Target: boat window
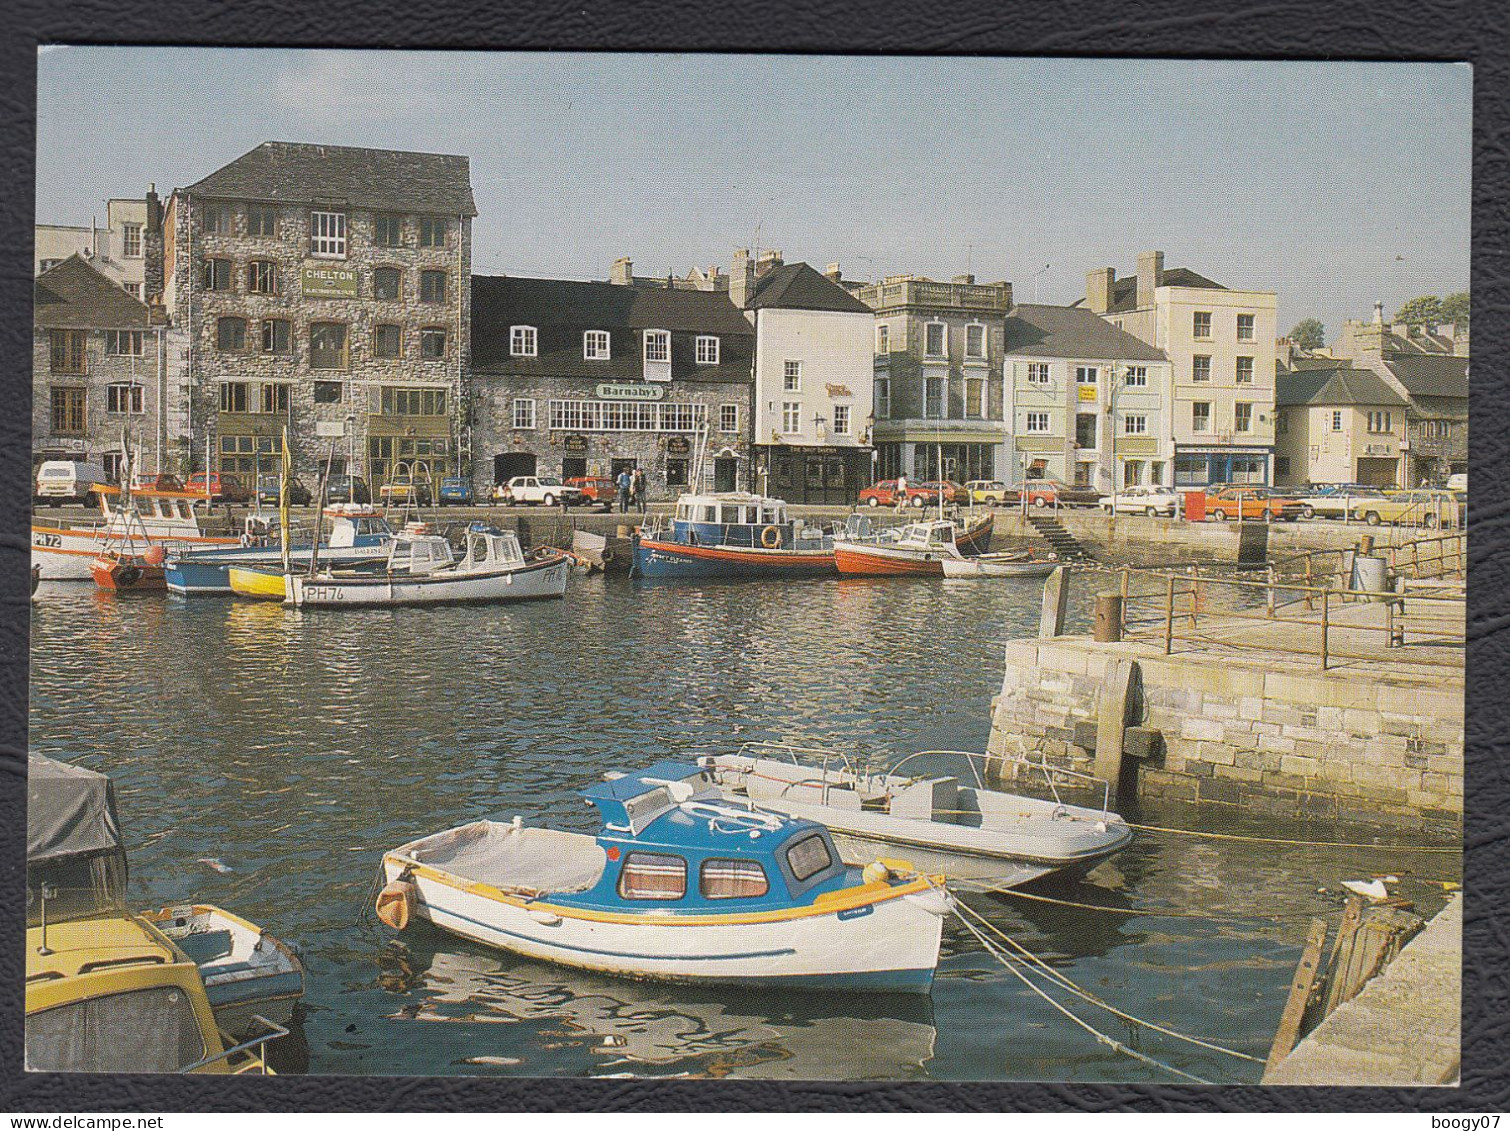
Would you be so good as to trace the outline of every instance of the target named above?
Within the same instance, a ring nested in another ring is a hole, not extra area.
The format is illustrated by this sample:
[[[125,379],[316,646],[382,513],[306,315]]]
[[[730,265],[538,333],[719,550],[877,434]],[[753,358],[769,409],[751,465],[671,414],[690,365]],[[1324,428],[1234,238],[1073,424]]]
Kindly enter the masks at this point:
[[[709,522],[717,522],[717,507],[712,505],[707,505],[702,508],[702,521]]]
[[[741,523],[743,519],[742,510],[739,506],[733,506],[727,505],[722,507],[721,522],[728,524],[737,524]]]
[[[687,867],[685,859],[673,855],[641,852],[627,854],[620,876],[618,890],[621,897],[628,899],[661,900],[679,900],[686,894]]]
[[[679,503],[676,509],[676,518],[679,520],[690,520],[691,516],[691,509],[687,504]]]
[[[758,862],[734,859],[710,859],[703,862],[700,871],[700,891],[703,897],[710,899],[751,898],[767,895],[769,885],[765,870]]]
[[[184,990],[175,986],[162,986],[82,1000],[27,1016],[25,1026],[25,1057],[27,1069],[60,1072],[173,1072],[204,1057],[205,1049],[193,1007]],[[120,1040],[123,1033],[133,1034],[131,1040]]]
[[[832,863],[832,857],[826,842],[821,834],[813,834],[798,841],[787,849],[787,861],[796,880],[800,881],[805,880],[829,867]]]

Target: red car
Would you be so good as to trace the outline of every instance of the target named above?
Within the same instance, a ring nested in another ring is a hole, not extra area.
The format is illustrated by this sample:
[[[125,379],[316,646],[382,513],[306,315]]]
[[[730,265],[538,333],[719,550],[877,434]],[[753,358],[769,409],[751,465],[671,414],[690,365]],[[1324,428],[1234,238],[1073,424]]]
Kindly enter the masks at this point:
[[[191,494],[202,495],[209,494],[212,502],[226,502],[245,503],[251,500],[251,489],[235,475],[214,472],[208,473],[208,490],[206,473],[200,472],[191,475],[183,489]]]
[[[921,489],[934,492],[935,496],[942,490],[945,503],[950,504],[968,502],[968,495],[964,488],[959,484],[947,481],[928,481],[919,485]]]
[[[1089,486],[1073,486],[1051,478],[1037,478],[1008,487],[1004,493],[1003,504],[1008,506],[1021,505],[1025,493],[1029,505],[1041,508],[1055,506],[1088,506],[1099,505],[1101,494]]]
[[[882,480],[860,491],[857,498],[859,504],[875,507],[885,506],[896,507],[898,500],[896,479]],[[907,504],[917,509],[938,501],[939,493],[938,488],[908,483],[906,490]]]
[[[134,476],[133,489],[144,491],[184,491],[183,485],[176,475],[169,473],[145,473]]]
[[[582,493],[580,499],[586,505],[596,504],[612,505],[616,498],[617,490],[613,481],[605,477],[572,477],[565,480],[565,486],[578,488]]]

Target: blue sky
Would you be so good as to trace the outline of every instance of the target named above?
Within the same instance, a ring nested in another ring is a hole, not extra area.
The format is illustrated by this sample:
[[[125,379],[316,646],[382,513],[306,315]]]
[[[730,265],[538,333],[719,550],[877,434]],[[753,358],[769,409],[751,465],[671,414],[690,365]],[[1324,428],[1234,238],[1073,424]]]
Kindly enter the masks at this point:
[[[971,269],[981,280],[1011,279],[1019,300],[1040,300],[1065,303],[1083,293],[1085,271],[1100,265],[1131,274],[1139,250],[1164,249],[1167,266],[1188,266],[1228,286],[1278,291],[1281,330],[1311,314],[1332,331],[1382,298],[1389,313],[1410,296],[1468,289],[1472,72],[1456,64],[1326,63],[453,53],[44,47],[39,57],[38,221],[86,225],[108,196],[141,196],[150,180],[166,196],[269,138],[469,154],[477,203],[474,271],[604,279],[614,258],[628,254],[642,275],[729,262],[734,247],[757,245],[862,279],[911,271],[941,279]]]

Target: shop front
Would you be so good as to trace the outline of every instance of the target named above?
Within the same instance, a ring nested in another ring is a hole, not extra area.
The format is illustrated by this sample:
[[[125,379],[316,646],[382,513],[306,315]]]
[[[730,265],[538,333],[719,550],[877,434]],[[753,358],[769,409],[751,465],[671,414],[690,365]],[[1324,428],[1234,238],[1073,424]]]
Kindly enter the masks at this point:
[[[1267,485],[1272,482],[1271,472],[1273,449],[1268,447],[1193,447],[1176,444],[1174,482],[1175,487],[1191,487],[1230,483],[1241,484]]]
[[[770,446],[762,449],[757,468],[757,489],[768,495],[796,504],[846,506],[854,503],[860,490],[869,485],[872,468],[870,448],[821,446],[804,447],[788,446]]]

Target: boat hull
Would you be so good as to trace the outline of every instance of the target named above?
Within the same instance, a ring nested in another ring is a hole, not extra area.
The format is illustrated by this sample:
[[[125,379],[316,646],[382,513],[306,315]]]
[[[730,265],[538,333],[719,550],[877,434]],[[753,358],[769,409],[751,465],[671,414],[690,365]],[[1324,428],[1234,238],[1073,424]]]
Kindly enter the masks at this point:
[[[943,576],[942,555],[937,552],[867,544],[836,543],[834,554],[836,567],[841,576]]]
[[[91,562],[91,575],[96,585],[101,589],[111,591],[163,591],[166,587],[163,565],[149,564],[138,556],[122,557],[101,555]]]
[[[237,595],[255,599],[283,601],[288,594],[282,569],[250,566],[229,566],[226,571],[227,582],[231,591]]]
[[[633,553],[634,575],[648,579],[733,577],[760,578],[832,576],[837,572],[833,550],[802,550],[716,545],[690,545],[676,542],[640,538],[635,541]]]
[[[1027,561],[991,561],[984,557],[960,559],[947,559],[942,562],[943,575],[948,578],[965,579],[1007,577],[1020,577],[1035,578],[1048,576],[1060,563],[1056,561],[1037,560]]]
[[[310,579],[297,574],[292,577],[291,603],[299,607],[374,607],[400,605],[520,602],[564,597],[571,561],[562,553],[517,569],[458,575],[452,571],[416,576],[381,574],[352,578],[323,575]],[[282,575],[262,575],[275,577],[281,586]]]
[[[93,562],[102,552],[109,540],[104,528],[71,528],[33,524],[31,528],[31,547],[32,563],[41,567],[41,579],[49,581],[89,581],[93,579]],[[231,548],[240,545],[236,539],[183,536],[178,534],[155,535],[149,526],[148,538],[155,543],[160,541],[170,547],[187,547],[196,549]]]
[[[230,570],[234,567],[260,566],[281,569],[281,552],[275,549],[257,548],[239,548],[214,552],[185,554],[170,557],[164,570],[168,590],[186,596],[228,594],[235,592],[230,580]],[[332,568],[351,566],[358,562],[383,558],[388,552],[387,542],[367,547],[357,547],[332,553],[322,548],[320,560]],[[307,566],[311,552],[305,548],[291,551],[291,564]],[[281,599],[283,595],[281,589],[277,595]]]

